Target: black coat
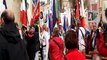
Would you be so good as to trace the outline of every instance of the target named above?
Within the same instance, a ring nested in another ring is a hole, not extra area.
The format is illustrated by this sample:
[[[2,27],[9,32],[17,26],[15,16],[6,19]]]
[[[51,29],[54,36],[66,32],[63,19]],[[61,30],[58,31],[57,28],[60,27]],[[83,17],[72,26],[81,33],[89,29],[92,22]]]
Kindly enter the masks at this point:
[[[16,23],[8,23],[10,24],[6,24],[5,27],[4,25],[1,31],[2,34],[5,38],[8,43],[7,42],[7,47],[6,48],[7,52],[6,55],[8,52],[8,57],[10,57],[6,60],[29,60],[29,59],[25,46],[23,41],[21,40],[19,32],[15,24]]]
[[[8,60],[9,59],[9,55],[7,51],[8,42],[6,40],[2,35],[0,32],[0,60]]]
[[[34,32],[32,35],[34,36],[30,36],[28,35],[26,36],[27,44],[27,50],[29,57],[30,60],[34,60],[35,54],[39,49],[40,47],[39,37],[39,33],[38,32]],[[28,34],[29,34],[29,33],[28,32]]]

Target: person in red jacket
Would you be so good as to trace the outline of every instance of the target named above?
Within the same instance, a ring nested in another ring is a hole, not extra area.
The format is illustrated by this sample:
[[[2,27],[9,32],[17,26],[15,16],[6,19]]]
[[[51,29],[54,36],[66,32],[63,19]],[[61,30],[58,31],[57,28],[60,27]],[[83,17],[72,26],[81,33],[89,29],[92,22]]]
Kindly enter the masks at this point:
[[[66,56],[65,56],[67,60],[86,60],[85,55],[79,52],[78,49],[78,41],[77,34],[75,30],[69,30],[66,32],[65,39],[65,45],[67,49],[67,51]]]
[[[107,57],[107,48],[104,42],[104,37],[101,31],[99,34],[99,37],[97,39],[97,47],[99,48],[97,48],[99,52],[99,54],[103,55],[101,56]]]
[[[59,29],[57,27],[53,29],[53,34],[50,40],[49,44],[49,48],[50,60],[64,60],[63,54],[64,48],[64,44],[62,39],[59,35]]]

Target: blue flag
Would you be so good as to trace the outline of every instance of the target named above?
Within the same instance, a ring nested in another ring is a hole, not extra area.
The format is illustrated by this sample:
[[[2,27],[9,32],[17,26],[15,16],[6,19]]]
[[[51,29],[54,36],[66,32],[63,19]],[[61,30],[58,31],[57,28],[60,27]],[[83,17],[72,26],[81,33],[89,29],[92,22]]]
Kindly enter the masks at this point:
[[[56,13],[55,2],[57,0],[53,0],[53,12],[52,10],[53,16],[52,15],[53,21],[53,28],[55,26],[57,18],[56,17]]]
[[[65,22],[66,18],[64,15],[64,17],[63,28],[66,33],[66,20]]]
[[[50,15],[48,15],[49,24],[50,36],[52,33],[52,23],[50,17]]]

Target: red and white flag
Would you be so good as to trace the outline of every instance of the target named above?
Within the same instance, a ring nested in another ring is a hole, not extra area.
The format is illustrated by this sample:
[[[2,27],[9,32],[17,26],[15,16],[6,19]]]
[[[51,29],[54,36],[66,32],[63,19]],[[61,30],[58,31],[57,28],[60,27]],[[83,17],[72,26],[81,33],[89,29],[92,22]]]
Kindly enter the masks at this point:
[[[85,15],[84,2],[84,0],[80,0],[80,16],[83,18],[80,19],[81,25],[82,27],[86,28],[86,24],[85,19],[86,16]]]
[[[27,17],[26,14],[27,16],[25,4],[25,0],[22,0],[21,2],[20,15],[20,20],[23,25],[27,26]]]
[[[79,0],[76,0],[76,12],[75,17],[78,21],[80,14],[79,4]]]
[[[35,23],[35,20],[38,20],[39,22],[40,14],[40,0],[32,0],[32,6],[33,16],[30,22],[31,25]]]

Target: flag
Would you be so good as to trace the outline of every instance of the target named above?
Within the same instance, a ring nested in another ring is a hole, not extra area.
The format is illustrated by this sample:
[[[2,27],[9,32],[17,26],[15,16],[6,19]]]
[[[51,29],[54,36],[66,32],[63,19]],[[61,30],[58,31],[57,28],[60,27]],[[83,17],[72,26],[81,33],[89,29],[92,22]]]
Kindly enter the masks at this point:
[[[7,8],[6,0],[3,0],[3,3],[5,7],[6,10]]]
[[[80,20],[81,26],[85,28],[86,28],[84,17],[83,16]]]
[[[35,9],[34,8],[33,18],[38,19],[39,19],[40,11],[40,1],[38,0],[36,0],[37,3]]]
[[[48,26],[50,31],[50,35],[52,35],[52,25],[51,14],[48,15],[49,23],[48,22],[49,25]]]
[[[53,17],[52,15],[53,21],[53,28],[55,26],[57,18],[56,17],[56,9],[55,4],[56,0],[53,0],[53,7],[52,5],[53,11],[52,9]]]
[[[71,12],[71,23],[72,27],[70,28],[75,28],[75,27],[76,22],[74,17]]]
[[[80,0],[80,16],[83,18],[80,19],[81,25],[82,27],[86,28],[85,19],[86,16],[85,15],[84,2],[83,0]]]
[[[31,17],[30,25],[33,25],[34,23],[34,19],[32,18]]]
[[[33,8],[32,6],[33,14],[33,16],[30,23],[32,24],[37,23],[35,24],[39,24],[40,11],[40,1],[38,0],[32,0],[32,4]],[[32,20],[33,20],[33,21],[32,22]]]
[[[67,24],[66,23],[66,16],[64,16],[63,28],[66,33]]]
[[[20,20],[23,25],[27,26],[27,22],[26,9],[25,4],[25,0],[22,0],[21,2],[20,15]]]
[[[60,0],[56,0],[56,5],[55,3],[56,11],[56,17],[59,18],[60,16]]]
[[[80,15],[79,6],[79,0],[76,0],[76,10],[75,17],[78,21]]]
[[[39,0],[32,0],[32,13],[34,13],[34,11],[36,8],[38,1]]]
[[[32,13],[33,13],[36,5],[34,4],[37,3],[33,0],[32,1]]]
[[[85,16],[85,12],[84,5],[84,1],[82,0],[80,0],[80,16],[86,17]]]

